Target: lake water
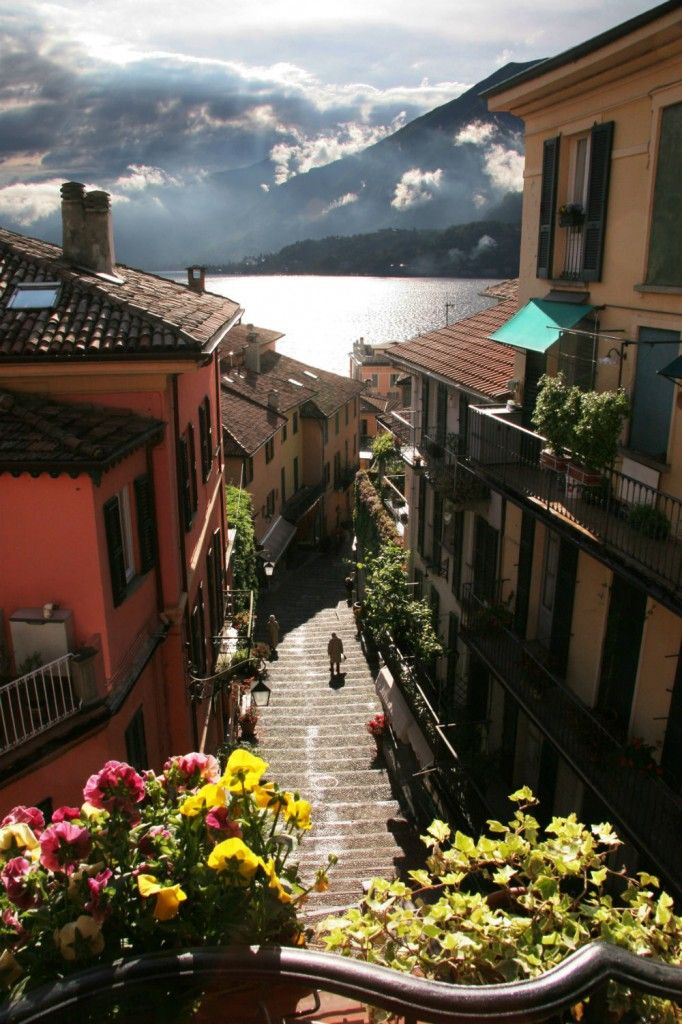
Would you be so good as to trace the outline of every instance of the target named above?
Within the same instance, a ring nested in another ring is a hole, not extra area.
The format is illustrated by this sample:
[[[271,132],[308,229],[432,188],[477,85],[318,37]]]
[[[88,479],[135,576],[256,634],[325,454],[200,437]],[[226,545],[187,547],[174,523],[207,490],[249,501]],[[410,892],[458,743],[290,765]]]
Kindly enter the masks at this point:
[[[285,337],[277,343],[278,351],[312,365],[347,375],[349,368],[349,356],[354,340],[362,336],[369,343],[406,340],[446,324],[446,302],[449,322],[470,315],[495,303],[479,293],[492,282],[486,279],[394,278],[311,276],[228,276],[208,275],[206,289],[227,296],[245,308],[244,322],[282,332]],[[170,274],[176,280],[186,280],[186,274]]]

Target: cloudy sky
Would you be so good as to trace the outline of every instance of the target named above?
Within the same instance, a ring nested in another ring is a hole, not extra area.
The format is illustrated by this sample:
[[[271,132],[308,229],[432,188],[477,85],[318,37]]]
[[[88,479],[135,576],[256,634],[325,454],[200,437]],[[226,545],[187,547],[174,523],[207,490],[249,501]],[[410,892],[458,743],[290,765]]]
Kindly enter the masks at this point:
[[[119,258],[127,262],[152,261],[163,249],[139,243],[140,234],[159,239],[210,223],[212,183],[219,174],[244,170],[259,189],[274,189],[295,175],[366,147],[415,117],[455,97],[505,63],[552,55],[656,5],[642,0],[462,0],[342,0],[185,0],[72,0],[0,2],[0,224],[59,242],[58,186],[69,178],[112,191]],[[199,242],[189,258],[204,258]]]

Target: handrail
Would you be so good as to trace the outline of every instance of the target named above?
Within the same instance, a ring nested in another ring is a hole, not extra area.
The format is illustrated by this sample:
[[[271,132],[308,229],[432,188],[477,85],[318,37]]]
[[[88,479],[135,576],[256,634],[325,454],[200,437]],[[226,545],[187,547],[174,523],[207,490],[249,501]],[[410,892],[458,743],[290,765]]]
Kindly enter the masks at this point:
[[[0,753],[15,748],[76,713],[82,702],[75,692],[72,676],[71,662],[74,656],[70,652],[0,686]]]
[[[609,980],[682,1004],[682,968],[638,956],[622,948],[598,941],[584,946],[534,980],[480,986],[458,985],[419,978],[384,967],[322,952],[285,947],[206,947],[177,952],[153,953],[91,969],[39,989],[19,1001],[0,1010],[0,1024],[31,1024],[49,1019],[54,1013],[74,1010],[93,996],[175,979],[190,980],[206,984],[222,979],[247,979],[257,982],[280,980],[317,987],[340,996],[353,998],[428,1024],[483,1024],[503,1021],[509,1024],[529,1024],[545,1020],[604,987]]]

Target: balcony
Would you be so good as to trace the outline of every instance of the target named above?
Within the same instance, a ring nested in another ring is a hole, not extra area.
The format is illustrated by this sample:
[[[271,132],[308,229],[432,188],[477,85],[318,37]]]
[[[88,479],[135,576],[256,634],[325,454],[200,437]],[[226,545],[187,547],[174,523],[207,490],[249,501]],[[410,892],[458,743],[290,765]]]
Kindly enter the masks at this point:
[[[462,460],[466,450],[465,439],[456,434],[449,433],[442,444],[431,435],[423,435],[420,450],[425,463],[426,475],[435,489],[455,506],[464,507],[489,499],[489,488],[470,472]]]
[[[554,515],[558,521],[581,528],[575,533],[599,558],[605,554],[640,573],[644,572],[677,600],[681,598],[682,570],[682,501],[615,470],[606,470],[599,484],[573,479],[571,468],[555,469],[541,465],[541,453],[546,444],[543,438],[504,419],[500,411],[472,407],[469,411],[468,463],[478,475],[513,498],[524,498],[534,509]]]
[[[464,593],[461,635],[468,647],[482,659],[507,691],[511,693],[523,710],[589,787],[594,790],[634,843],[666,878],[666,885],[682,896],[682,851],[679,840],[682,830],[682,802],[658,777],[624,765],[624,749],[600,722],[594,709],[588,708],[544,663],[538,649],[515,634],[510,625],[510,613],[506,607],[491,606],[476,596],[469,584]]]
[[[340,491],[344,491],[352,485],[359,467],[360,466],[356,465],[354,466],[347,466],[339,470],[339,472],[334,474],[334,490]]]
[[[0,753],[5,753],[18,747],[76,713],[81,705],[81,698],[78,694],[74,674],[74,654],[68,654],[2,685],[0,689]]]

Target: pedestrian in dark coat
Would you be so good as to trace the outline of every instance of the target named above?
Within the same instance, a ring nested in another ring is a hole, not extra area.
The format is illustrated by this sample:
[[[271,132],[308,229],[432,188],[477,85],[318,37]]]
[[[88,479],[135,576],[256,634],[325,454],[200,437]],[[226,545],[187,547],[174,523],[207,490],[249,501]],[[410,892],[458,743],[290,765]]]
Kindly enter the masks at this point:
[[[330,660],[330,671],[332,676],[340,674],[340,666],[341,658],[345,656],[343,650],[343,645],[342,641],[335,632],[332,632],[328,645],[328,653]]]

